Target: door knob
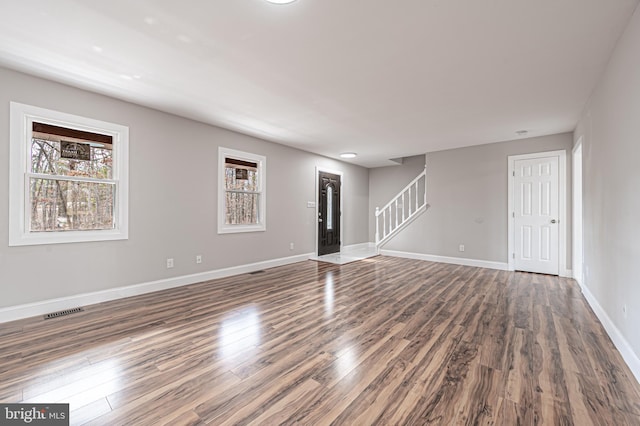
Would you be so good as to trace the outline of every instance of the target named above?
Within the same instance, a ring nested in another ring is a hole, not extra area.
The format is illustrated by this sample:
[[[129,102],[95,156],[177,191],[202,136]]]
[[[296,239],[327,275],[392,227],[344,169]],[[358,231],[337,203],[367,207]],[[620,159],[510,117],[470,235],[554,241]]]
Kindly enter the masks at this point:
[[[555,224],[557,222],[556,219],[552,219],[551,222],[553,224]]]
[[[323,221],[320,217],[319,222],[323,222]]]

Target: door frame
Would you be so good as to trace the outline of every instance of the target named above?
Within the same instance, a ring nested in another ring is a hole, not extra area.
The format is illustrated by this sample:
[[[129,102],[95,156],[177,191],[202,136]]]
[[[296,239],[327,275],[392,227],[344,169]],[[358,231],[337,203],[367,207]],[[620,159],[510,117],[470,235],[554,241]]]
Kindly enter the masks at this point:
[[[567,215],[566,208],[567,180],[566,172],[567,168],[566,161],[566,150],[558,150],[542,152],[508,156],[508,208],[507,212],[508,222],[508,271],[515,271],[515,261],[514,257],[515,251],[515,218],[513,217],[514,207],[514,183],[515,161],[545,157],[558,157],[558,182],[559,186],[558,190],[559,204],[559,229],[558,270],[559,276],[566,277],[572,277],[572,272],[566,268],[567,248]]]
[[[320,172],[330,173],[340,176],[341,187],[340,190],[340,249],[338,253],[342,252],[344,237],[343,216],[342,212],[343,208],[343,198],[344,176],[344,172],[317,166],[316,165],[315,172],[315,216],[314,220],[315,232],[315,247],[314,251],[316,257],[319,256],[319,237],[318,228],[319,224],[318,220],[319,210],[319,176]]]
[[[572,263],[573,277],[581,287],[583,284],[584,247],[583,218],[583,178],[582,180],[583,137],[581,136],[573,147],[572,154]]]

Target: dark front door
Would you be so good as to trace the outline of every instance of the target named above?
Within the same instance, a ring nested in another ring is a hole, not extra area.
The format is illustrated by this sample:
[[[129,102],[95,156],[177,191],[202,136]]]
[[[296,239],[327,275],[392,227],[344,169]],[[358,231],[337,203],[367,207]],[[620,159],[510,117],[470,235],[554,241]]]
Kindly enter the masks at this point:
[[[341,176],[325,172],[319,172],[319,191],[318,210],[319,214],[318,221],[318,254],[319,256],[340,251],[340,202]]]

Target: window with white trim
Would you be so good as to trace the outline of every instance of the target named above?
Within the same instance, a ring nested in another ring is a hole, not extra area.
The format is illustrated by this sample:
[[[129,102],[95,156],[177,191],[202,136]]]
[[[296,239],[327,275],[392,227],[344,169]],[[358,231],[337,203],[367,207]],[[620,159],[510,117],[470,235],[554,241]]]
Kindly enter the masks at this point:
[[[265,180],[266,172],[266,157],[223,147],[219,147],[219,155],[218,168],[219,172],[218,209],[218,233],[229,233],[262,231],[266,230],[266,184]]]
[[[120,125],[12,102],[10,106],[11,114],[10,143],[10,246],[128,239],[128,128]]]

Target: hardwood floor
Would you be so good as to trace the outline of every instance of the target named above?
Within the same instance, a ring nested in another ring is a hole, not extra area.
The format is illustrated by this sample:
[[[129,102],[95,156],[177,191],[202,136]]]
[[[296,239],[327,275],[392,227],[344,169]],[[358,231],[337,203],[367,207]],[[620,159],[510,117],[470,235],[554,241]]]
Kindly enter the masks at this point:
[[[70,402],[72,424],[118,425],[246,424],[365,425],[485,424],[506,425],[640,425],[640,388],[572,280],[542,275],[501,271],[379,256],[341,266],[311,261],[86,307],[85,312],[45,321],[39,317],[0,325],[0,402]]]

